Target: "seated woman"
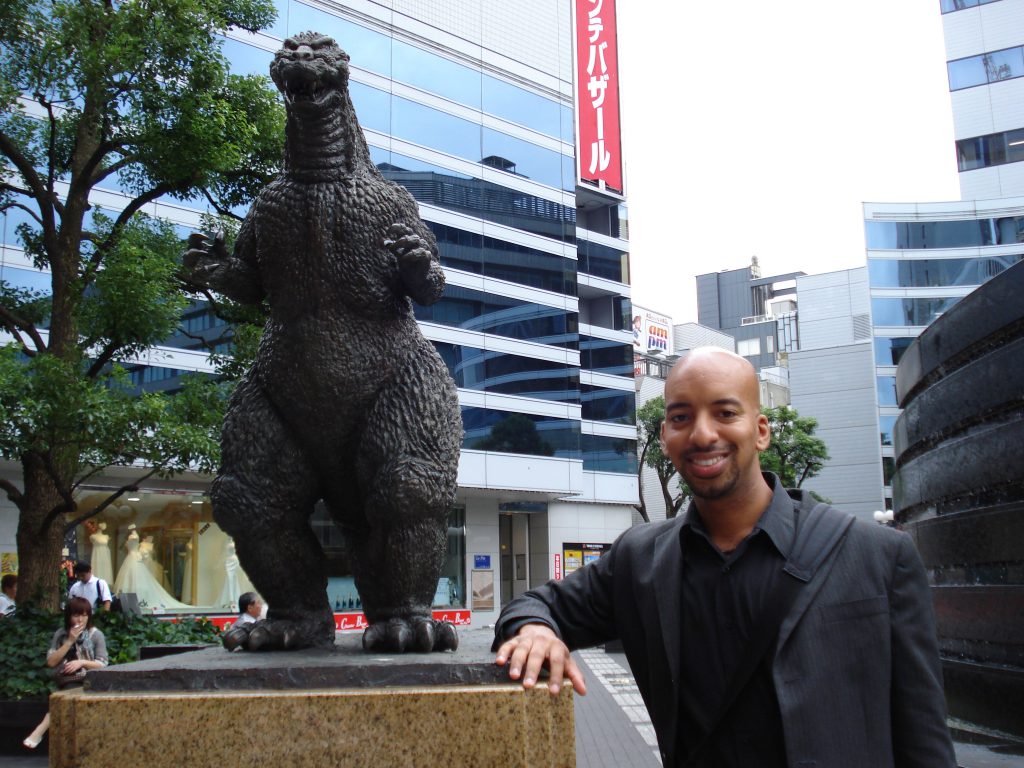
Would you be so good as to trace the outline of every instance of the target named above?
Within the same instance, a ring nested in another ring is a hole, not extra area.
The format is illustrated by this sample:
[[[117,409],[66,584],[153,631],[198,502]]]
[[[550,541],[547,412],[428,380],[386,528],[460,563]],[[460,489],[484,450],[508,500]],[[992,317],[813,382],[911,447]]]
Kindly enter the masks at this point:
[[[73,597],[68,600],[64,610],[64,627],[55,632],[46,657],[46,665],[55,670],[55,678],[61,690],[82,685],[88,670],[97,669],[107,666],[108,660],[104,634],[92,625],[92,604],[82,597]],[[50,716],[48,712],[41,722],[23,742],[25,747],[35,749],[42,740],[50,725]]]

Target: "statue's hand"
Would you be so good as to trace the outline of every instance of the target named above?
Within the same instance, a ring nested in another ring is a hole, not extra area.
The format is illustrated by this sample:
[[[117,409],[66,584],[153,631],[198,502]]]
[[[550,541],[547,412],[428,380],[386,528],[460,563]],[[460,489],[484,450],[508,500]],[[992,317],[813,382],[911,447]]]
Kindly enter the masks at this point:
[[[187,283],[202,287],[209,287],[213,274],[223,267],[229,258],[225,242],[225,236],[223,231],[218,231],[211,240],[207,234],[195,232],[188,237],[188,249],[183,256],[182,263],[181,277]]]
[[[432,265],[432,255],[429,244],[408,226],[404,224],[393,224],[388,230],[384,242],[385,247],[397,257],[400,276],[410,291],[414,291],[425,282]]]

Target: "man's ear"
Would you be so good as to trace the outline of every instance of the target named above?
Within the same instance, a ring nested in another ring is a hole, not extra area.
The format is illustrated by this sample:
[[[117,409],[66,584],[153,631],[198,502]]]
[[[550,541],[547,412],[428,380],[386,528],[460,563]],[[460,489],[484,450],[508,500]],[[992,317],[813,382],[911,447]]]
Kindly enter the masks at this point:
[[[758,430],[758,435],[756,447],[759,452],[763,452],[769,447],[771,439],[771,431],[770,424],[766,415],[759,413],[757,426]]]

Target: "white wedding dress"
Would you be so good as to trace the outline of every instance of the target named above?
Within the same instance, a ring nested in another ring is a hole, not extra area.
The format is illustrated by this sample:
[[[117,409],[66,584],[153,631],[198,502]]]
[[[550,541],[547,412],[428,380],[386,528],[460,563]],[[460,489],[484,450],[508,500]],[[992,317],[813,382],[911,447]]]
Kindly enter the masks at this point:
[[[226,555],[225,562],[225,581],[216,605],[219,608],[227,608],[233,611],[237,611],[238,599],[243,592],[239,576],[241,569],[240,562],[235,550],[234,540],[229,540],[225,546]]]
[[[111,554],[109,546],[110,535],[100,532],[95,532],[89,538],[92,546],[90,560],[93,574],[106,582],[109,586],[114,578]]]
[[[177,600],[164,589],[154,576],[149,566],[144,560],[142,554],[139,550],[140,544],[138,534],[133,531],[128,537],[125,546],[127,553],[114,584],[114,592],[135,593],[140,603],[150,610],[158,606],[166,609],[191,607]]]

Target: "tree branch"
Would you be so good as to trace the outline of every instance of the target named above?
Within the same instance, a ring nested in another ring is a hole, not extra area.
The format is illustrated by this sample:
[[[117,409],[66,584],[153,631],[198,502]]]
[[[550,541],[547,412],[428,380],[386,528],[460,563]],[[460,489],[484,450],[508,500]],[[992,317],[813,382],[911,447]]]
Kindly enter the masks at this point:
[[[0,153],[6,156],[17,169],[31,190],[30,195],[40,201],[46,199],[46,188],[31,162],[19,151],[17,147],[4,132],[0,130]]]
[[[4,190],[31,197],[32,193],[28,190],[17,187],[9,183],[0,181],[0,191]]]
[[[106,253],[110,249],[124,227],[133,216],[147,204],[154,201],[163,195],[181,188],[183,184],[177,183],[167,183],[157,185],[152,189],[129,202],[122,211],[114,223],[108,236],[102,243],[98,244],[83,273],[85,275],[89,275],[97,270]]]
[[[12,201],[0,207],[0,210],[6,211],[12,208],[19,208],[27,213],[42,227],[44,223],[41,217],[32,209],[22,203]]]
[[[639,463],[637,475],[638,477],[638,486],[639,504],[634,506],[645,522],[650,522],[649,516],[647,512],[644,495],[642,474],[644,469],[646,456],[653,439],[650,435],[645,443],[639,459]]]
[[[242,221],[244,217],[239,216],[229,209],[223,207],[212,195],[206,187],[202,187],[201,190],[203,194],[217,213],[219,215],[232,218],[238,221]]]
[[[11,501],[20,509],[21,505],[24,500],[24,494],[8,480],[0,477],[0,490],[5,491],[8,498]]]
[[[121,344],[111,341],[96,358],[93,363],[84,375],[90,379],[95,378],[101,372],[103,368],[113,357]]]
[[[11,331],[12,335],[16,336],[24,351],[30,357],[34,355],[21,338],[18,329],[23,330],[31,339],[36,346],[36,351],[44,351],[47,347],[34,324],[27,321],[19,317],[5,307],[0,306],[0,321]]]
[[[135,492],[139,490],[139,483],[143,482],[151,477],[159,471],[158,467],[153,469],[141,477],[135,482],[129,485],[123,486],[112,493],[102,502],[95,508],[86,513],[80,515],[65,525],[65,534],[69,532],[86,520],[98,514],[104,510],[124,494],[128,492]]]

